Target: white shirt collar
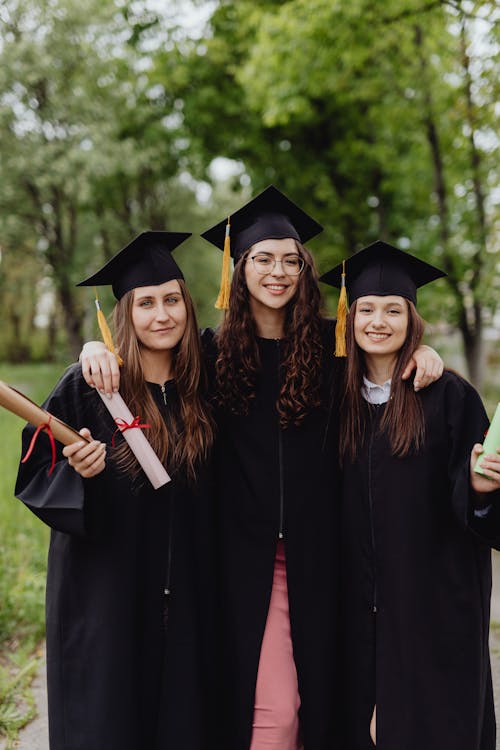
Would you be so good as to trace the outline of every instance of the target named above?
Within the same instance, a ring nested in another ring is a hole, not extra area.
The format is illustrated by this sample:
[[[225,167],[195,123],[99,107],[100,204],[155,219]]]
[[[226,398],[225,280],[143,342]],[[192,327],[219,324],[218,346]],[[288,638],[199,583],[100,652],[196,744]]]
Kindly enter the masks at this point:
[[[391,382],[390,378],[381,385],[371,382],[363,375],[363,384],[361,389],[362,395],[366,401],[372,404],[384,404],[390,399]]]

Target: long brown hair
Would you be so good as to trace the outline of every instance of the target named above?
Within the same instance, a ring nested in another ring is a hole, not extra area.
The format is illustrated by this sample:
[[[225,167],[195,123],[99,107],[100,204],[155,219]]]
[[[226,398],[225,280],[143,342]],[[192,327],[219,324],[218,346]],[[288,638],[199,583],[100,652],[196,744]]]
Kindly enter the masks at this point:
[[[321,299],[313,258],[306,248],[296,241],[297,249],[305,264],[299,278],[295,295],[286,307],[284,353],[280,393],[276,404],[281,428],[300,424],[309,412],[320,404],[322,342],[320,309]],[[245,278],[245,266],[251,247],[236,264],[231,285],[230,305],[218,333],[218,357],[216,363],[217,401],[234,414],[247,414],[251,402],[255,396],[255,387],[260,364],[256,324],[251,311],[249,293]]]
[[[406,299],[408,310],[408,326],[405,341],[398,353],[396,363],[391,380],[391,395],[384,411],[379,431],[387,433],[393,456],[403,457],[421,448],[424,440],[424,417],[420,400],[413,388],[412,382],[402,380],[401,376],[413,353],[422,341],[425,324],[412,302]],[[354,461],[364,439],[365,428],[364,411],[364,399],[361,392],[362,380],[366,372],[364,353],[355,341],[354,324],[357,300],[351,306],[347,319],[346,341],[348,354],[346,367],[344,393],[340,414],[340,451],[342,463],[347,460]]]
[[[170,472],[185,471],[189,480],[194,480],[200,463],[208,458],[214,438],[214,425],[208,408],[201,396],[202,372],[201,343],[192,299],[183,280],[178,280],[187,311],[186,329],[182,338],[173,353],[174,374],[180,406],[179,415],[172,414],[168,428],[153,398],[144,377],[139,343],[132,322],[132,309],[135,290],[128,291],[115,305],[113,317],[117,348],[125,363],[122,368],[120,391],[131,412],[135,415],[140,415],[142,421],[151,425],[147,432],[148,439],[161,461],[166,464]],[[115,449],[114,457],[119,467],[134,477],[140,474],[140,466],[125,441]]]

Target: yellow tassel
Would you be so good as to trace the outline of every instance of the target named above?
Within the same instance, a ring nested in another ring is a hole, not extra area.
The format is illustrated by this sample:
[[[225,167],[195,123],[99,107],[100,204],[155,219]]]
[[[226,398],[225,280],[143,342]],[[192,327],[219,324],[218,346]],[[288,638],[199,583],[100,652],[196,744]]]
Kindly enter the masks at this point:
[[[345,285],[345,260],[343,263],[341,287],[337,310],[337,317],[335,333],[335,357],[347,357],[346,340],[346,319],[348,310],[346,286]]]
[[[109,351],[115,355],[120,366],[124,364],[123,360],[117,352],[112,337],[112,335],[105,317],[100,307],[97,292],[95,289],[95,302],[97,310],[97,318],[99,327],[104,343]]]
[[[219,294],[215,304],[215,308],[222,310],[229,310],[230,284],[230,217],[228,217],[225,236],[222,268],[221,277],[221,282]]]

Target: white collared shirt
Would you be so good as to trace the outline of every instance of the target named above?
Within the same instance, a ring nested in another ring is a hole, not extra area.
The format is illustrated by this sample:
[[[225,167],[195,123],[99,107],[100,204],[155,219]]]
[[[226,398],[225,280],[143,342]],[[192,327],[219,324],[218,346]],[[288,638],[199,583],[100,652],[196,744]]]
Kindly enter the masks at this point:
[[[391,379],[387,380],[381,385],[372,382],[363,375],[362,395],[367,402],[373,404],[382,404],[387,403],[390,397],[391,383]]]

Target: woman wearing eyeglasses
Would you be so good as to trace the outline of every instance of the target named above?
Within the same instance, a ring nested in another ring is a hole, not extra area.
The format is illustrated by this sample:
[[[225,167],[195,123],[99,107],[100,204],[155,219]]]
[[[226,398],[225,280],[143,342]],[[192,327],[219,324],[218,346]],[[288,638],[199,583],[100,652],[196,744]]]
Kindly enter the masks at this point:
[[[235,264],[226,315],[218,332],[206,331],[202,339],[211,374],[217,421],[216,460],[218,523],[222,705],[220,750],[295,750],[303,744],[305,750],[331,750],[335,745],[335,652],[337,561],[336,461],[336,418],[329,424],[327,404],[336,388],[337,375],[332,324],[320,316],[320,294],[312,256],[304,245],[323,228],[275,188],[270,187],[230,217],[230,252]],[[107,389],[117,384],[118,367],[108,356],[85,356],[81,362],[90,382]],[[202,234],[214,246],[228,251],[226,219]],[[421,385],[434,373],[436,354],[425,349],[418,354]]]

